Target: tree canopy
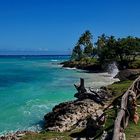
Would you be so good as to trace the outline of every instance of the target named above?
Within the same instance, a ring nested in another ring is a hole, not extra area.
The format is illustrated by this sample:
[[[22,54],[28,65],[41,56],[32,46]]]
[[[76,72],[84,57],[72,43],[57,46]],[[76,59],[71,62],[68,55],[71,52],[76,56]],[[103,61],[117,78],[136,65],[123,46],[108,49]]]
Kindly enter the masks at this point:
[[[76,44],[74,48],[71,56],[71,60],[79,61],[84,58],[91,58],[96,57],[100,64],[113,61],[116,61],[120,66],[124,66],[127,67],[129,62],[134,61],[137,56],[140,56],[140,38],[130,36],[123,38],[116,38],[113,36],[107,36],[104,34],[98,37],[97,42],[95,43],[92,42],[92,38],[93,38],[92,34],[87,30],[81,35]],[[94,44],[96,45],[93,45]]]
[[[93,48],[92,37],[92,33],[91,35],[90,30],[89,32],[88,30],[84,32],[81,36],[76,44],[76,45],[73,50],[71,58],[73,60],[79,60],[84,57],[91,57],[93,53]],[[85,49],[82,49],[83,48]]]
[[[102,62],[110,61],[114,61],[118,62],[121,66],[125,66],[127,67],[129,62],[134,61],[137,56],[140,55],[140,39],[138,38],[129,36],[125,38],[119,38],[117,39],[113,36],[108,37],[109,36],[102,35],[100,37],[99,36],[96,44],[97,46],[97,53],[99,57],[99,61]]]

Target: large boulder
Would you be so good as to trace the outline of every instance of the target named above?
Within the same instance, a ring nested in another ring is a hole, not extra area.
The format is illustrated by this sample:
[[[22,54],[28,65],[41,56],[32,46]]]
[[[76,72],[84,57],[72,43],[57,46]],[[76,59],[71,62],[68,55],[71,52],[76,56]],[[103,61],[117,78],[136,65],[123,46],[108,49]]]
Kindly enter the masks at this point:
[[[84,99],[82,100],[78,100],[62,103],[58,105],[53,108],[52,112],[49,113],[44,116],[46,122],[45,126],[46,130],[55,131],[63,132],[64,131],[71,130],[75,127],[79,126],[81,127],[85,127],[86,123],[85,120],[86,120],[88,116],[93,116],[98,114],[95,112],[101,108],[101,105],[97,103],[90,99]]]
[[[133,80],[137,78],[140,74],[140,69],[127,69],[125,70],[119,71],[119,72],[115,77],[115,78],[119,78],[121,80],[119,81],[129,80]]]

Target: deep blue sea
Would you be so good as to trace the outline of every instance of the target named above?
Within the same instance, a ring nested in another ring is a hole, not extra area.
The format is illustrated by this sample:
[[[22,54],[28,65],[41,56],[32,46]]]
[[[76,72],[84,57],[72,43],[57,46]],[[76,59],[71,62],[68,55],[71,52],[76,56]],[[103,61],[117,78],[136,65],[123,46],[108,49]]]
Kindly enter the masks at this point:
[[[114,81],[110,75],[106,73],[101,73],[97,74],[89,73],[84,71],[73,69],[65,69],[61,67],[58,63],[69,59],[69,56],[0,56],[0,134],[14,131],[19,130],[40,130],[43,122],[43,116],[52,109],[53,106],[61,102],[70,100],[74,99],[73,95],[77,92],[76,91],[73,85],[74,83],[78,83],[80,77],[85,78],[87,86],[91,86],[95,88],[112,83]]]

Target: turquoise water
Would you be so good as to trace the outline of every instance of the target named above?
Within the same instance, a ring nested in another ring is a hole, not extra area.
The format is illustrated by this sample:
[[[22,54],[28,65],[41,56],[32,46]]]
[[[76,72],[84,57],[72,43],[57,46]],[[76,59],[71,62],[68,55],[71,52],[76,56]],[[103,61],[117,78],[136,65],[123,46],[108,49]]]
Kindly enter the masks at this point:
[[[108,84],[112,82],[111,78],[105,73],[101,74],[96,74],[86,73],[82,71],[76,70],[70,70],[61,68],[58,64],[60,62],[68,59],[68,56],[37,56],[39,57],[31,56],[17,56],[15,57],[0,57],[0,133],[4,133],[12,131],[21,130],[37,130],[41,129],[41,125],[43,121],[43,116],[52,109],[53,106],[61,102],[70,100],[75,98],[73,96],[76,91],[73,84],[79,82],[79,78],[82,77],[86,79],[88,86],[92,86],[96,88],[100,86]]]

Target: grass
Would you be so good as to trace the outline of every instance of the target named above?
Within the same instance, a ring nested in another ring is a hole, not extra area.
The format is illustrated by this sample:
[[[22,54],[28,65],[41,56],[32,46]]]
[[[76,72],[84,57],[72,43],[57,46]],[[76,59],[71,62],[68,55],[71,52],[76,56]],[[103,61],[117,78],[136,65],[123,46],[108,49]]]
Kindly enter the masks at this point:
[[[135,122],[130,121],[128,126],[125,131],[126,137],[127,140],[140,140],[140,119],[138,123],[138,124],[133,123]],[[138,107],[138,113],[140,117],[140,107]],[[138,100],[138,104],[140,104],[140,100]]]
[[[125,128],[126,140],[140,140],[140,119],[138,123],[139,124],[135,124],[133,121],[129,121],[129,123],[126,129]],[[106,128],[114,124],[114,119],[115,121],[114,116],[115,118],[115,113],[113,109],[112,109],[110,110],[108,111],[110,112],[107,112],[108,117],[106,122],[105,127]],[[140,118],[140,107],[138,107],[138,112]],[[140,104],[140,100],[139,99],[138,104]],[[111,131],[114,129],[109,130]]]
[[[48,131],[50,132],[45,132],[37,133],[27,134],[26,136],[21,139],[24,140],[50,140],[54,139],[61,140],[69,140],[73,139],[70,137],[68,132],[62,132],[64,133],[56,132],[52,132]]]
[[[23,140],[57,140],[55,139],[60,140],[71,140],[74,138],[70,135],[74,134],[78,133],[77,134],[82,132],[84,130],[82,129],[77,129],[72,131],[68,132],[70,131],[66,132],[61,132],[47,131],[43,131],[39,133],[30,133],[26,135],[21,139]]]
[[[124,81],[122,81],[113,83],[113,84],[108,86],[108,89],[112,91],[110,92],[112,92],[119,95],[125,92],[133,82],[134,81],[128,80]]]
[[[125,131],[126,137],[127,140],[140,140],[140,119],[137,125],[136,124],[135,125],[133,121],[129,121],[129,124]],[[134,81],[128,81],[130,80],[126,81],[118,82],[108,86],[108,88],[119,95],[123,92],[125,92],[132,83]],[[109,123],[110,126],[111,125],[113,121],[113,119],[109,118],[107,121],[107,127]],[[140,117],[140,107],[138,107],[138,113]],[[137,102],[137,104],[140,104],[140,98]],[[111,116],[115,116],[113,114],[113,111],[109,112],[113,115]]]

